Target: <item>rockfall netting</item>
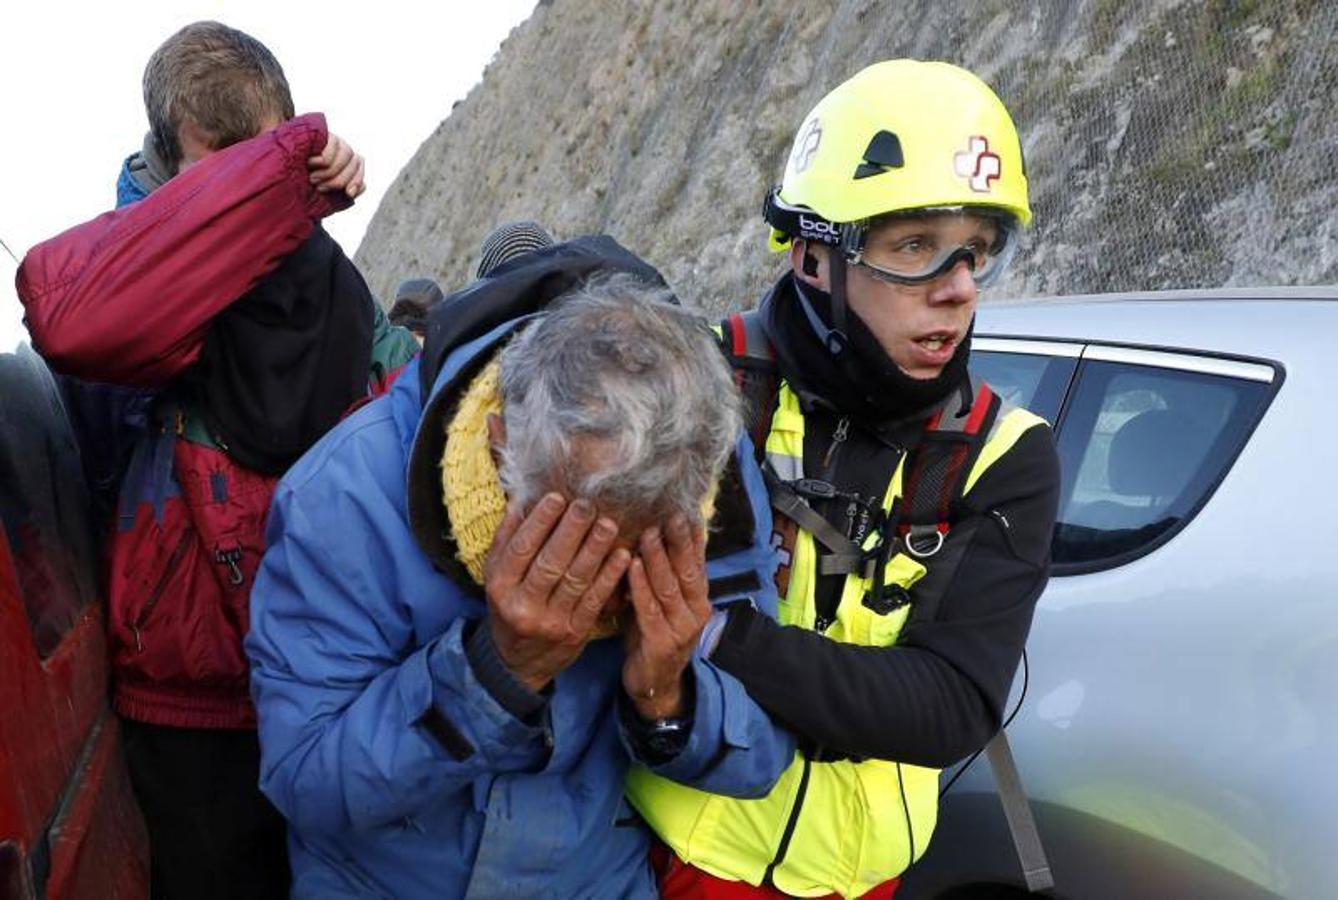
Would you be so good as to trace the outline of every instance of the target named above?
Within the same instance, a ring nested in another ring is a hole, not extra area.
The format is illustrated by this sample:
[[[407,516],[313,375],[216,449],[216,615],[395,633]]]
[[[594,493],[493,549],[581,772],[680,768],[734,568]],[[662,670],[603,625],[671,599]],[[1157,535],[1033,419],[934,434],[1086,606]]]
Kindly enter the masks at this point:
[[[1056,58],[1028,54],[1000,66],[992,75],[996,89],[1008,100],[1023,130],[1031,171],[1036,223],[1029,250],[1000,293],[1022,295],[1235,285],[1314,284],[1338,282],[1338,52],[1338,3],[1187,2],[1152,5],[1102,0],[1088,8],[1084,40]],[[1035,28],[1062,27],[1058,21],[1033,18]]]
[[[357,257],[383,299],[403,277],[434,276],[448,289],[470,280],[482,237],[499,221],[534,218],[561,236],[608,231],[659,267],[685,300],[715,312],[750,304],[781,270],[781,260],[767,257],[760,201],[780,174],[793,132],[807,111],[829,88],[871,62],[895,56],[948,59],[978,73],[998,90],[1018,121],[1027,157],[1036,222],[1012,270],[991,294],[1008,297],[1149,289],[1338,283],[1338,3],[1328,0],[1033,0],[850,0],[799,5],[787,0],[552,0],[512,33],[474,91],[446,119],[396,180],[373,221]]]

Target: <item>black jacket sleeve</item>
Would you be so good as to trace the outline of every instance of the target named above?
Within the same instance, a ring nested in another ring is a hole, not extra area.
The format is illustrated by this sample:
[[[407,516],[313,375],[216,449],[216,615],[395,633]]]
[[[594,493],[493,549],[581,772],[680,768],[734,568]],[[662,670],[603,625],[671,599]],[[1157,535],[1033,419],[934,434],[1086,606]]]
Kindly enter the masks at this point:
[[[966,509],[949,534],[943,554],[954,541],[963,556],[932,615],[917,615],[916,608],[894,647],[867,647],[838,642],[806,629],[783,626],[747,608],[733,610],[711,661],[738,678],[761,706],[807,741],[843,755],[880,758],[943,768],[982,747],[1000,729],[1005,701],[1029,630],[1035,604],[1048,579],[1050,545],[1059,493],[1059,463],[1049,427],[1037,426],[1028,430],[964,497]]]

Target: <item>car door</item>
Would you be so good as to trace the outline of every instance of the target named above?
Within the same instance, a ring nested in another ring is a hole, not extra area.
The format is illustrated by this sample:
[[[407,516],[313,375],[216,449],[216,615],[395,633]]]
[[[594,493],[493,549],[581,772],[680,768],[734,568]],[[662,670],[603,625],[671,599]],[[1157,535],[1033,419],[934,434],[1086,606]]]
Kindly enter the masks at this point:
[[[1054,421],[1062,472],[1062,493],[1053,546],[1052,580],[1038,607],[1028,648],[1030,667],[1021,673],[1008,711],[1027,693],[1021,717],[1008,729],[1057,883],[1056,895],[1073,897],[1166,896],[1271,897],[1258,870],[1259,842],[1242,821],[1232,821],[1233,773],[1201,764],[1213,742],[1215,721],[1225,742],[1233,722],[1194,697],[1212,686],[1185,682],[1183,654],[1207,658],[1193,668],[1200,683],[1221,667],[1206,636],[1219,632],[1190,625],[1189,609],[1211,608],[1212,589],[1193,585],[1229,571],[1229,562],[1204,555],[1206,523],[1187,545],[1197,548],[1188,561],[1177,556],[1175,539],[1199,517],[1228,476],[1282,382],[1281,367],[1261,361],[1091,343],[980,338],[974,343],[972,367],[1006,397]],[[1022,883],[1019,865],[988,767],[977,761],[944,798],[938,832],[919,870],[908,879],[908,896],[931,896],[947,887],[979,889],[952,896],[1000,896],[1001,886]]]
[[[147,839],[122,758],[117,722],[107,705],[107,669],[103,614],[97,593],[97,546],[80,459],[56,382],[38,356],[24,343],[11,353],[0,353],[0,633],[0,883],[1,898],[142,898],[148,891]]]

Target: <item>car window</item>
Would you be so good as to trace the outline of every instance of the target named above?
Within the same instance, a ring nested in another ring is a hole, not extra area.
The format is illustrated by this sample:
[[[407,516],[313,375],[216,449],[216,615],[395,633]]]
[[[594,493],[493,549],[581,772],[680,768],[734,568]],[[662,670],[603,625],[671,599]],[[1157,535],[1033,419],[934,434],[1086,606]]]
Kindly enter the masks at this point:
[[[1190,519],[1218,484],[1261,415],[1272,391],[1269,382],[1201,372],[1089,359],[1082,364],[1057,436],[1064,485],[1052,551],[1058,575],[1119,565],[1148,552]]]
[[[1056,420],[1075,367],[1078,344],[1066,350],[1064,354],[1017,352],[1012,348],[1025,346],[1029,342],[979,339],[971,356],[971,370],[982,378],[1007,402],[1031,410],[1053,424]],[[1008,346],[1009,350],[993,349]]]
[[[77,448],[55,380],[35,352],[24,343],[10,352],[0,352],[0,495],[0,517],[37,653],[44,658],[54,651],[85,605],[95,596],[95,545],[91,528],[88,497]]]

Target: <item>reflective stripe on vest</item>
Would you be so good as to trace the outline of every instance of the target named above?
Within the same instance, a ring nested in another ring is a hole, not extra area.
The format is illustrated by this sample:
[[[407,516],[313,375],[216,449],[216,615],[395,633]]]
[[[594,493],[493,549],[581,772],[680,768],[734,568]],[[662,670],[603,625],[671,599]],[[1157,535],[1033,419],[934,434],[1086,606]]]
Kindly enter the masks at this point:
[[[900,874],[925,851],[937,820],[939,770],[881,760],[809,762],[802,807],[783,858],[772,872],[772,884],[782,892],[801,897],[836,893],[853,898]],[[718,877],[760,884],[777,853],[801,787],[806,762],[798,753],[765,798],[742,800],[707,793],[663,779],[635,766],[628,775],[628,799],[663,841],[685,861]],[[846,578],[834,623],[824,633],[832,639],[869,646],[889,646],[895,642],[909,614],[909,603],[881,615],[863,603],[872,581],[855,572]],[[782,381],[765,448],[767,459],[783,479],[802,477],[805,421],[796,395]],[[778,617],[782,624],[814,628],[818,549],[810,533],[798,532],[785,596],[781,598]],[[964,493],[1030,428],[1044,421],[1024,409],[1003,406],[964,485]],[[884,583],[909,589],[927,573],[924,563],[898,552],[886,563]],[[902,491],[904,457],[889,482],[882,508],[888,512]],[[866,539],[865,549],[871,549],[880,536],[875,532]]]

